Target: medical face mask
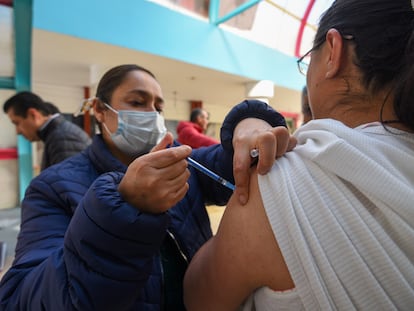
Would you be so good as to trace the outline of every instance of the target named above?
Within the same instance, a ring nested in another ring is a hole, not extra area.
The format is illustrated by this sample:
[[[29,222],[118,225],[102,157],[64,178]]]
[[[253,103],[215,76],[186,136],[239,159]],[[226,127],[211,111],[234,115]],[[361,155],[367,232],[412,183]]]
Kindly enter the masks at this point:
[[[124,110],[116,111],[110,105],[105,104],[110,110],[118,115],[118,127],[115,133],[110,132],[105,123],[102,124],[106,130],[110,135],[112,140],[118,149],[130,157],[137,157],[147,153],[157,144],[160,142],[167,132],[164,119],[157,111],[148,112]]]

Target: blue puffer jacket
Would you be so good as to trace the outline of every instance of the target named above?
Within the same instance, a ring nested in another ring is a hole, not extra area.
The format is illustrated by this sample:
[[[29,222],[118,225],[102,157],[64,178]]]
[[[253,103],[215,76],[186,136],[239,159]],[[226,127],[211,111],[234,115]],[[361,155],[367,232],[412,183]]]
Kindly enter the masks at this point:
[[[228,201],[231,191],[191,168],[190,188],[184,199],[166,213],[158,215],[142,213],[125,202],[116,189],[127,167],[113,157],[99,134],[85,151],[45,170],[30,184],[22,204],[22,224],[17,243],[15,262],[3,278],[0,287],[0,310],[163,310],[163,272],[160,257],[160,249],[167,232],[173,237],[184,258],[189,261],[202,244],[210,238],[212,234],[205,202],[223,205]],[[192,157],[232,182],[232,154],[218,145],[193,150]],[[266,107],[263,111],[265,116],[273,115],[274,111]],[[249,109],[234,110],[236,114],[247,114]]]

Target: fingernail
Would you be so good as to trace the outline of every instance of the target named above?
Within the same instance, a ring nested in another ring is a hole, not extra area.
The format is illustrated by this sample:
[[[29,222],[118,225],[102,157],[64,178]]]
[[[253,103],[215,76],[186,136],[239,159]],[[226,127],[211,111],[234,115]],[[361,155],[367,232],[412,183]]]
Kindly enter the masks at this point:
[[[245,205],[247,200],[246,201],[246,196],[242,194],[239,196],[239,200],[242,205]]]

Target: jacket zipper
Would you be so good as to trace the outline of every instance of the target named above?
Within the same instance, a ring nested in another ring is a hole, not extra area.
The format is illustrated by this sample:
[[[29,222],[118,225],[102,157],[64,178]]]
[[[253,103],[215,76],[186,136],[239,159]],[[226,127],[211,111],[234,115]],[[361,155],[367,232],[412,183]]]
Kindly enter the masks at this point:
[[[167,230],[167,234],[171,237],[177,248],[179,252],[187,264],[188,266],[189,262],[189,261],[187,257],[182,250],[179,244],[175,238],[175,236],[169,231],[171,230]]]
[[[162,256],[160,251],[159,258],[159,263],[161,274],[161,289],[160,310],[164,310],[165,304],[164,294],[165,288],[164,271],[162,261]],[[188,267],[189,262],[187,257],[182,250],[173,233],[170,232],[170,230],[167,230],[167,233],[174,243],[183,259],[184,259]]]

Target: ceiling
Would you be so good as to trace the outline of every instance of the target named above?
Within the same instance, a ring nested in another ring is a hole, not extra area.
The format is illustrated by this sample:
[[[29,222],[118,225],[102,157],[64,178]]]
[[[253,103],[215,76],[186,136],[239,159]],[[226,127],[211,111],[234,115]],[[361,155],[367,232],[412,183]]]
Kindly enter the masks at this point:
[[[39,30],[33,30],[33,54],[32,69],[35,82],[80,86],[95,85],[103,73],[111,67],[124,63],[137,63],[153,71],[163,87],[164,95],[178,93],[177,95],[188,100],[208,96],[215,87],[246,83],[248,79],[201,67],[171,59],[120,47]],[[52,51],[48,51],[45,46],[52,47]],[[210,89],[206,88],[207,84]]]

